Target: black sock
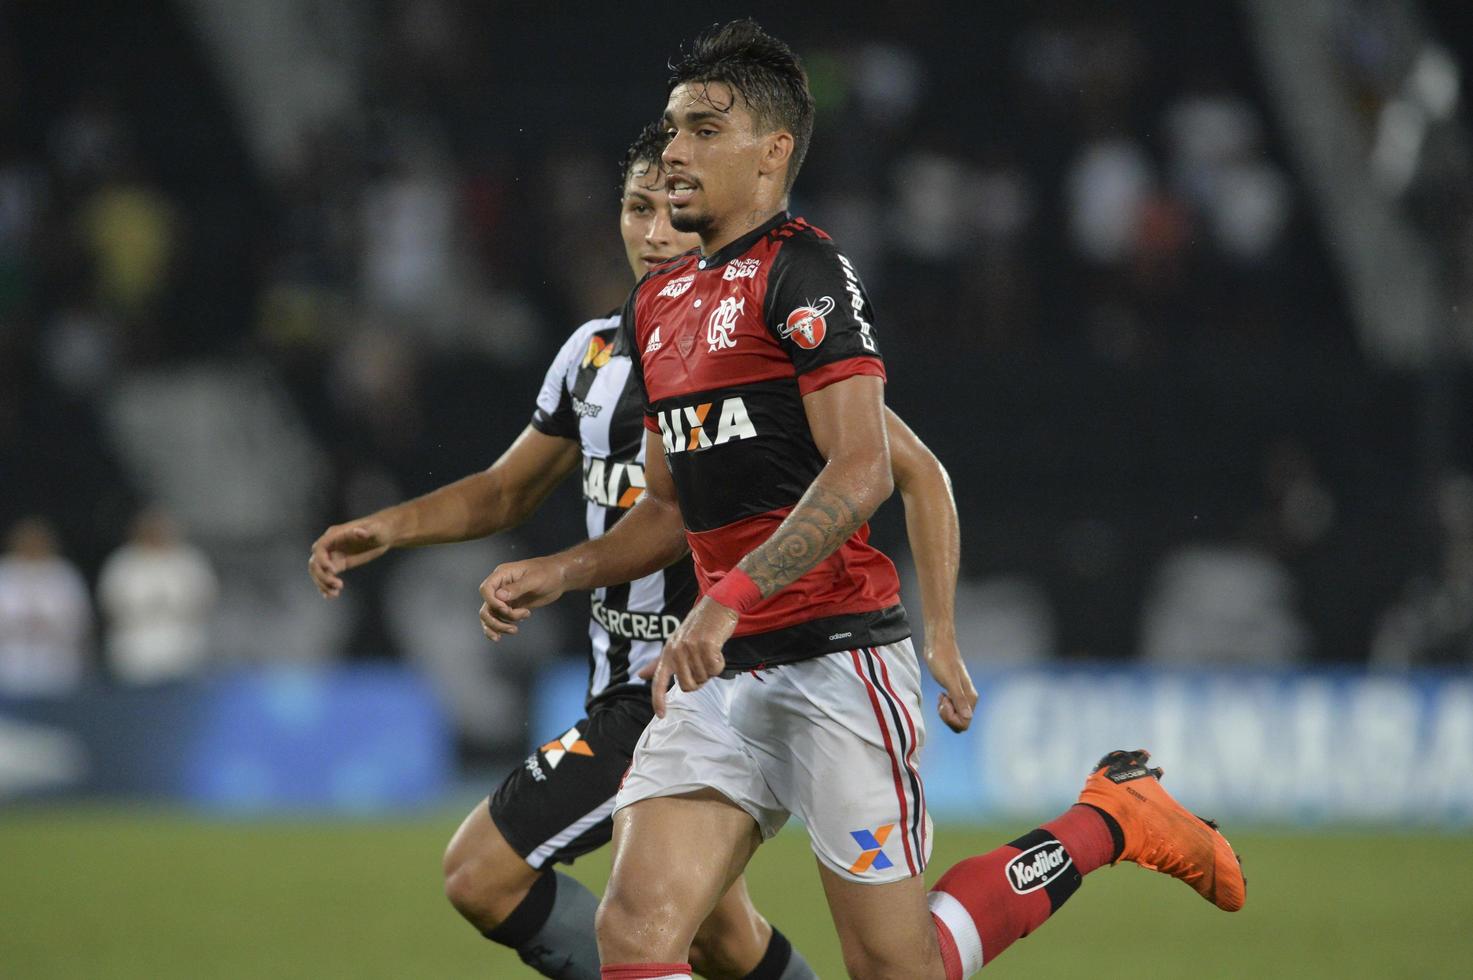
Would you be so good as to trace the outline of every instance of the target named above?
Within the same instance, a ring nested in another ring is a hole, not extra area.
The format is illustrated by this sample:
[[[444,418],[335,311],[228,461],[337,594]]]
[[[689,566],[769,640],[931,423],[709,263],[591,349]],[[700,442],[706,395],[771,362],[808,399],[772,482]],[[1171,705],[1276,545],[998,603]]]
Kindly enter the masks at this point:
[[[1124,849],[1124,841],[1123,830],[1115,819],[1109,813],[1098,807],[1085,803],[1084,805],[1100,814],[1111,835],[1114,847],[1113,855],[1110,864],[1118,861]]]
[[[743,980],[817,980],[816,976],[800,952],[793,948],[790,942],[777,928],[773,926],[771,939],[762,959],[759,963]]]
[[[524,899],[500,925],[483,933],[488,939],[516,950],[522,961],[543,975],[558,980],[599,980],[600,970],[594,926],[598,899],[575,879],[555,872],[546,872],[538,878]]]

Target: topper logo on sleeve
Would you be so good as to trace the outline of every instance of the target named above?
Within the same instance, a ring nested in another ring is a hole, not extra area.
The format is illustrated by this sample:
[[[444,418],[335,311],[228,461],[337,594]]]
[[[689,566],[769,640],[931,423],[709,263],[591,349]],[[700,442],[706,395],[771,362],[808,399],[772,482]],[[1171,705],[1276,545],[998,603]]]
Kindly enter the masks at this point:
[[[656,412],[666,455],[705,449],[734,440],[755,437],[757,433],[741,397],[728,397],[722,401],[714,427],[707,425],[714,403],[708,402],[693,406],[677,407]]]
[[[664,297],[678,298],[690,289],[695,279],[693,274],[676,278],[667,283],[657,295]]]
[[[1057,840],[1049,840],[1027,849],[1008,862],[1005,872],[1013,891],[1018,894],[1026,894],[1043,888],[1059,878],[1072,866],[1072,860],[1062,844]]]
[[[809,350],[817,348],[826,337],[826,316],[833,311],[835,305],[832,297],[824,296],[817,302],[792,310],[779,334],[782,339],[791,339],[802,348]]]

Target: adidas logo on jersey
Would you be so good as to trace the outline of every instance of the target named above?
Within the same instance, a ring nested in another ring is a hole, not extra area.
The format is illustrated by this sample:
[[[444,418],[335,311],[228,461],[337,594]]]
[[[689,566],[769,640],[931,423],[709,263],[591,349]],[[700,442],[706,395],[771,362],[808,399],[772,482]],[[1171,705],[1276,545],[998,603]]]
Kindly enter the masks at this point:
[[[1056,840],[1050,840],[1023,851],[1006,865],[1006,872],[1009,882],[1016,894],[1026,894],[1045,887],[1058,878],[1072,865],[1072,860],[1062,844]]]
[[[649,355],[659,350],[662,346],[660,335],[660,329],[657,325],[651,334],[643,353]]]
[[[669,455],[682,452],[702,450],[734,440],[755,437],[757,433],[741,397],[730,397],[723,400],[712,425],[708,425],[714,403],[710,402],[659,411],[657,415],[665,453]]]

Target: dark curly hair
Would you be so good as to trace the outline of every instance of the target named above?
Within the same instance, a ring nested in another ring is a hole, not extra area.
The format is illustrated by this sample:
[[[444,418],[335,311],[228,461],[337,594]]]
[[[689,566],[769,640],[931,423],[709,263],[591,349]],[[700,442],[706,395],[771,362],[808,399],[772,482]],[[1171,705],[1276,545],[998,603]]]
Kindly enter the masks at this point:
[[[668,141],[664,126],[658,121],[647,124],[630,144],[626,150],[620,165],[619,197],[622,201],[630,177],[635,168],[641,164],[646,164],[652,168],[659,168],[661,164],[661,156]]]
[[[745,103],[760,130],[770,132],[785,128],[794,137],[794,147],[785,178],[785,190],[790,190],[805,157],[813,131],[815,107],[804,68],[795,53],[784,42],[766,33],[754,20],[744,19],[714,26],[699,36],[671,62],[670,91],[682,84],[720,82],[730,86]]]

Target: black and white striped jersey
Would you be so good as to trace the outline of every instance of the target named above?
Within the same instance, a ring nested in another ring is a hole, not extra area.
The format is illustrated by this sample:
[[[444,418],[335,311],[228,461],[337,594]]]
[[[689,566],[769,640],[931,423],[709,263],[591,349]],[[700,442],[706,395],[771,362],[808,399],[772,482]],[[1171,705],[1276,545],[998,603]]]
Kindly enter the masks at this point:
[[[622,318],[617,314],[583,323],[565,342],[546,374],[532,420],[533,427],[547,435],[579,441],[583,457],[583,487],[588,535],[595,538],[610,529],[644,492],[644,396],[632,377],[630,356],[612,352]],[[593,590],[589,631],[592,645],[588,702],[633,687],[646,687],[648,683],[636,676],[640,669],[658,657],[661,647],[693,605],[698,590],[689,556],[671,567],[623,585]]]

